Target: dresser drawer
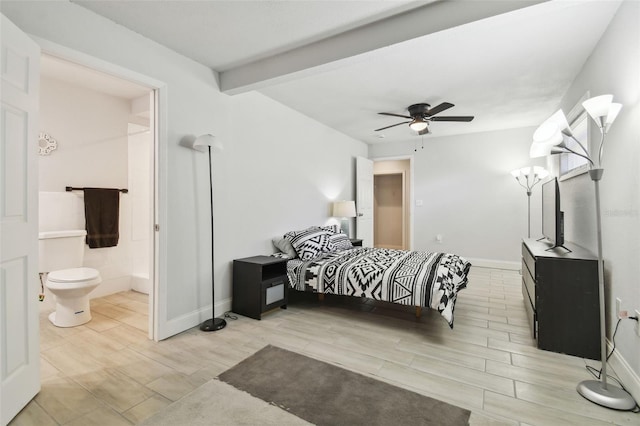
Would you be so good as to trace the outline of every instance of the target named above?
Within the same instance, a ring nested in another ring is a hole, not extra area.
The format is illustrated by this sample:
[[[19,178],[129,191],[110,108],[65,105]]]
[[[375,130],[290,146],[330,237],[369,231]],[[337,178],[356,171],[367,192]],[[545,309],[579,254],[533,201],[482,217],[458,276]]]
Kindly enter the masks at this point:
[[[535,259],[531,253],[530,253],[525,244],[522,244],[522,253],[523,269],[522,274],[525,275],[525,264],[531,276],[535,279],[536,275],[535,268]]]
[[[533,277],[529,271],[527,266],[523,260],[522,273],[523,285],[524,285],[532,306],[535,310],[536,304],[536,287],[535,282]]]
[[[537,321],[536,314],[534,309],[529,295],[527,291],[526,287],[523,282],[522,290],[523,296],[523,300],[525,308],[526,313],[529,320],[529,324],[531,328],[532,336],[535,340],[537,337]]]

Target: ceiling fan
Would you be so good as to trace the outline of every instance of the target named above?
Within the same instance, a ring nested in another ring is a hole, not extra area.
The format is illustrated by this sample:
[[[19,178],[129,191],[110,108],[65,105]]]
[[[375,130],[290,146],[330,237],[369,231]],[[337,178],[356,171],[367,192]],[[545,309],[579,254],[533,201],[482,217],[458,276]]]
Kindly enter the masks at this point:
[[[430,109],[430,104],[424,103],[413,104],[407,108],[410,116],[398,114],[382,112],[377,114],[409,119],[409,121],[405,121],[374,130],[379,131],[404,124],[409,123],[409,127],[420,135],[431,133],[429,127],[429,123],[433,121],[471,122],[475,116],[434,116],[437,114],[454,106],[454,104],[444,102]]]

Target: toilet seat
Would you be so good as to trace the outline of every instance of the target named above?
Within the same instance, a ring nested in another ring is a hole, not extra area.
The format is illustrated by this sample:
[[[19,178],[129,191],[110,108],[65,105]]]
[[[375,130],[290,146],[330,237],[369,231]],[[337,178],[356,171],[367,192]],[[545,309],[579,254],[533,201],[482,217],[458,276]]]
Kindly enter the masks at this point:
[[[96,269],[84,267],[79,268],[74,268],[66,269],[55,271],[50,272],[47,277],[50,281],[64,283],[72,282],[85,281],[92,280],[99,277],[99,273]]]
[[[73,268],[53,271],[48,274],[46,284],[47,288],[55,290],[58,289],[69,289],[86,287],[99,284],[102,281],[99,273],[96,269],[90,268],[82,267],[80,268]]]

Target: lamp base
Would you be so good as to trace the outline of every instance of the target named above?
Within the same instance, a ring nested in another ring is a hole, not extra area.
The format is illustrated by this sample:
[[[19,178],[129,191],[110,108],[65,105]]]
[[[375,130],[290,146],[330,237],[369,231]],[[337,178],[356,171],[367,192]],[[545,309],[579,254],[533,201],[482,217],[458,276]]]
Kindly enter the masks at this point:
[[[225,320],[223,319],[217,318],[213,318],[205,321],[200,325],[200,330],[208,332],[213,331],[217,331],[224,328],[227,324]]]
[[[342,218],[341,221],[341,231],[347,235],[349,237],[350,237],[349,220],[348,218]]]
[[[602,382],[598,380],[587,380],[579,383],[576,389],[578,393],[588,400],[596,404],[609,408],[617,410],[626,411],[632,410],[636,407],[636,403],[632,396],[624,390],[616,386],[607,383],[607,388],[605,389]]]

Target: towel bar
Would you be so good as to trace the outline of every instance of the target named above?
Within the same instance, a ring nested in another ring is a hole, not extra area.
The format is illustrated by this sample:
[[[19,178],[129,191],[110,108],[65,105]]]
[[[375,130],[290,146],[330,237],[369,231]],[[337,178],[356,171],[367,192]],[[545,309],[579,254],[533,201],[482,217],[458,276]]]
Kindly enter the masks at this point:
[[[81,187],[76,187],[66,186],[65,188],[67,192],[76,191],[80,191],[86,189]],[[128,189],[117,189],[122,193],[128,193]]]

